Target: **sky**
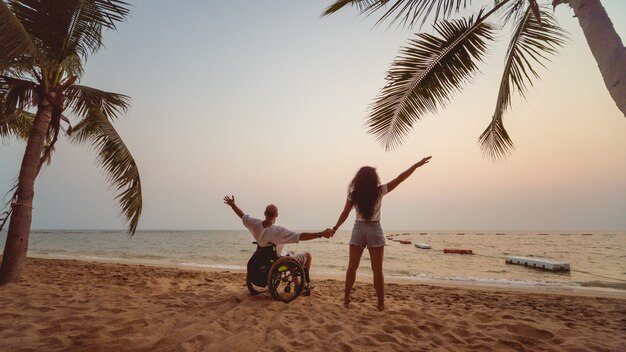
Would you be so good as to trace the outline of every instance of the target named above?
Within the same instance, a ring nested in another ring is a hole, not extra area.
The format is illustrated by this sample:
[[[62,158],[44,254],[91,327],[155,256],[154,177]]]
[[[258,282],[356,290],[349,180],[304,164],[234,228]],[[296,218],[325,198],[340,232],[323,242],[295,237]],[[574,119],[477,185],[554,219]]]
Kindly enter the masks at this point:
[[[364,19],[352,8],[322,19],[320,15],[332,1],[188,1],[134,0],[131,16],[114,31],[105,33],[105,48],[89,59],[81,84],[128,95],[133,99],[130,112],[114,124],[138,162],[143,188],[143,213],[138,229],[244,229],[240,221],[221,199],[226,195],[235,195],[238,206],[251,215],[261,217],[265,204],[278,204],[280,224],[297,230],[332,228],[344,205],[347,185],[361,165],[376,166],[383,183],[389,181],[423,157],[431,155],[433,160],[383,199],[382,224],[386,230],[626,230],[626,119],[610,98],[572,10],[559,5],[555,12],[561,26],[570,32],[571,39],[536,80],[526,100],[515,98],[504,123],[517,148],[507,160],[495,163],[484,158],[476,141],[493,114],[509,32],[501,32],[480,67],[481,73],[444,108],[419,120],[403,145],[387,153],[366,131],[367,108],[385,83],[385,74],[399,49],[418,29],[373,27],[375,18]],[[91,149],[59,142],[51,165],[41,172],[36,184],[33,219],[33,229],[125,229],[117,204]],[[14,141],[0,145],[0,191],[9,189],[18,173],[25,144]],[[603,0],[619,35],[626,40],[626,1]],[[348,230],[355,214],[351,215],[341,229]]]

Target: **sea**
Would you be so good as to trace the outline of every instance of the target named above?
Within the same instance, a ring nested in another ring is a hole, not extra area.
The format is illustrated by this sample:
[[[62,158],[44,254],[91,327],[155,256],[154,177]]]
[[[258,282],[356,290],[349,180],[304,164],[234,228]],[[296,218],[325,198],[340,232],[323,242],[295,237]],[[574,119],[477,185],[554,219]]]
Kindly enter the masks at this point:
[[[388,237],[385,249],[384,271],[387,281],[395,280],[422,283],[441,283],[517,287],[541,289],[608,291],[626,295],[626,232],[500,231],[421,231],[389,231],[384,234]],[[125,231],[84,230],[36,230],[31,232],[28,256],[32,257],[82,260],[220,270],[245,271],[247,262],[255,249],[252,236],[245,230],[139,231],[131,238]],[[338,231],[332,239],[319,239],[287,245],[284,249],[296,251],[309,251],[313,256],[312,276],[343,278],[348,262],[349,231]],[[505,256],[519,256],[543,258],[570,263],[571,270],[563,274],[505,263]],[[358,274],[360,279],[367,280],[372,274],[367,250],[364,250]],[[471,249],[474,254],[468,255],[443,253],[444,248]],[[415,247],[416,243],[428,244],[433,248],[425,250]],[[0,234],[0,250],[4,247],[6,231]],[[411,241],[411,244],[402,244],[396,240]]]

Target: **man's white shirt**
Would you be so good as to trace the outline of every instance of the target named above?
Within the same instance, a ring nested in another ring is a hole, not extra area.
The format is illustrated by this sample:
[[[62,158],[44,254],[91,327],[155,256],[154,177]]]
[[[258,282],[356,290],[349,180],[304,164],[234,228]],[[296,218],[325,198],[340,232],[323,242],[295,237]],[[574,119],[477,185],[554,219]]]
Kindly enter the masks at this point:
[[[272,243],[276,245],[276,251],[279,256],[286,255],[283,250],[285,244],[294,243],[298,243],[300,238],[300,234],[278,225],[274,225],[264,228],[262,224],[262,220],[250,216],[246,214],[241,218],[244,225],[251,233],[257,242],[261,247],[265,247]]]

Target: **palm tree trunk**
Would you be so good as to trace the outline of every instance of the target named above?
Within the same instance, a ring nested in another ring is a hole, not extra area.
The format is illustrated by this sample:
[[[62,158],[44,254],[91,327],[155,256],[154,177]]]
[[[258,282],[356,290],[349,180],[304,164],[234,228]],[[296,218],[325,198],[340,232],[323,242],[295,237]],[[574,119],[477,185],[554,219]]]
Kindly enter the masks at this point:
[[[51,120],[52,106],[48,104],[39,106],[28,140],[20,171],[17,192],[17,199],[13,206],[8,232],[0,269],[0,286],[9,283],[19,281],[21,273],[25,265],[32,217],[32,203],[34,196],[34,184],[38,172],[41,154]]]
[[[569,0],[569,4],[578,19],[592,53],[597,63],[608,91],[622,113],[626,116],[626,49],[623,44],[621,39],[615,30],[611,21],[606,11],[599,0]]]

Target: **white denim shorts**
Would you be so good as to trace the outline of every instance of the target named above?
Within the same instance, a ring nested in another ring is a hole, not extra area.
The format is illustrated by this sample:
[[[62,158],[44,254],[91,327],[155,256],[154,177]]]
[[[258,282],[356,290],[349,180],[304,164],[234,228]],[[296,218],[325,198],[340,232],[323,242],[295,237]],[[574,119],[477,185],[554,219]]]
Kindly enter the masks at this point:
[[[355,221],[355,222],[349,244],[352,245],[357,245],[363,248],[369,247],[370,248],[386,246],[386,243],[383,231],[379,221]]]

